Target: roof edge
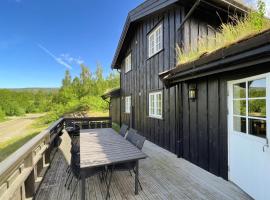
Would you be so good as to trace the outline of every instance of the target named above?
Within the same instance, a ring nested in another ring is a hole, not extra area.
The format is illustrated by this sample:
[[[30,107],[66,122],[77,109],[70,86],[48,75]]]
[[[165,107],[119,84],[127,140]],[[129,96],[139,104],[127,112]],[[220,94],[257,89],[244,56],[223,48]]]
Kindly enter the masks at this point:
[[[181,80],[186,79],[190,79],[187,77],[193,77],[196,75],[201,77],[203,72],[210,71],[214,71],[223,67],[225,68],[228,64],[236,61],[240,61],[244,62],[249,60],[246,59],[256,56],[258,56],[252,59],[258,59],[262,58],[259,55],[269,52],[270,54],[270,30],[268,30],[259,34],[258,34],[253,37],[239,42],[232,45],[228,47],[223,48],[212,53],[204,56],[195,61],[184,64],[178,65],[174,68],[170,70],[163,72],[159,74],[159,78],[163,81],[166,87],[171,87],[177,83],[176,79]]]

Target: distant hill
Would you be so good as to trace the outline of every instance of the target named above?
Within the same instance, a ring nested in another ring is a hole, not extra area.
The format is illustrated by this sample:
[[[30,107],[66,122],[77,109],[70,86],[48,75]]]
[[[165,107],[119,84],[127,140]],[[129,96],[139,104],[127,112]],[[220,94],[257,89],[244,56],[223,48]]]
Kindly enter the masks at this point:
[[[21,91],[34,92],[42,91],[47,92],[56,92],[60,89],[58,88],[0,88],[0,89],[4,89],[14,91],[19,91],[17,92]]]

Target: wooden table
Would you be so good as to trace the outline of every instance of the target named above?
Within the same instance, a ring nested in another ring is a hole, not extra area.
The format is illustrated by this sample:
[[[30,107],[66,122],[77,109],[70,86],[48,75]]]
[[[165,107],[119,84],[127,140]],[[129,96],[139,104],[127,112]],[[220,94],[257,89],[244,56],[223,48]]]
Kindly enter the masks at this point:
[[[80,155],[81,177],[82,184],[81,191],[81,199],[85,200],[85,182],[84,171],[90,168],[102,166],[106,166],[133,161],[137,162],[136,163],[135,188],[135,194],[138,194],[138,187],[139,165],[139,160],[146,158],[146,155],[136,147],[128,141],[126,140],[111,128],[104,128],[100,129],[91,129],[81,130],[80,135]]]

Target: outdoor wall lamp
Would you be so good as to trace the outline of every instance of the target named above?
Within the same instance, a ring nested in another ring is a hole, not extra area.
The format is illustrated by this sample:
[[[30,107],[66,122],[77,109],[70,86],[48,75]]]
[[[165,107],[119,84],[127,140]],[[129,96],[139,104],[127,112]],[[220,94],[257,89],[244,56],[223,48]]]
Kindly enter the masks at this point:
[[[189,87],[189,99],[193,101],[195,101],[195,100],[197,97],[197,93],[196,84],[191,84]]]

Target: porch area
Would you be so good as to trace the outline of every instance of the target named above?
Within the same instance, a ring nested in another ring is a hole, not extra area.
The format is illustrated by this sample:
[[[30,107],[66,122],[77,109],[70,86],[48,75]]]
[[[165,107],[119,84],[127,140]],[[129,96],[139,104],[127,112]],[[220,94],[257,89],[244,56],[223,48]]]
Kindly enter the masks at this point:
[[[179,159],[173,154],[148,141],[146,141],[142,150],[148,157],[140,162],[140,171],[139,175],[143,190],[139,190],[139,195],[134,195],[134,178],[127,172],[114,172],[110,192],[112,200],[131,199],[137,199],[141,200],[148,199],[188,199],[192,200],[197,199],[206,199],[210,200],[223,199],[231,200],[235,199],[240,200],[247,200],[251,198],[235,185],[216,176],[198,167],[183,159]],[[69,199],[71,191],[64,187],[67,174],[65,170],[67,167],[67,159],[69,159],[67,152],[69,152],[68,145],[68,136],[66,133],[61,136],[62,142],[52,159],[51,165],[44,178],[36,194],[35,199],[40,200],[64,200]],[[100,182],[99,177],[95,176],[86,180],[86,199],[93,199],[100,200],[105,199],[106,193],[106,188],[105,183]],[[80,199],[80,183],[72,199]],[[72,188],[74,187],[75,182],[74,180]]]

